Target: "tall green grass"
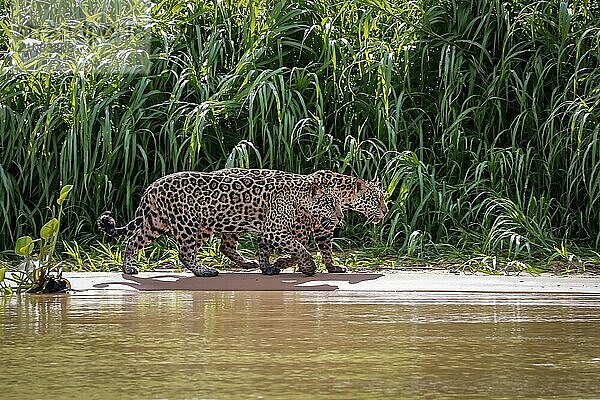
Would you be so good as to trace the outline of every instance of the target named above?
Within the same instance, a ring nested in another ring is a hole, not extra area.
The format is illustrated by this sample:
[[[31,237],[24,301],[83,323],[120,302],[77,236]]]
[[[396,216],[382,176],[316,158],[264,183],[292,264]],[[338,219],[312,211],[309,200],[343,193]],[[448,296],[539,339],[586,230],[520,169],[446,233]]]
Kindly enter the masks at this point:
[[[38,229],[47,213],[46,206],[61,183],[74,184],[76,204],[66,210],[67,234],[85,243],[99,237],[93,222],[101,210],[113,209],[121,222],[130,217],[144,187],[159,176],[183,169],[208,170],[237,165],[307,173],[324,168],[382,181],[389,195],[391,212],[383,225],[373,228],[352,215],[342,236],[396,248],[400,253],[417,256],[438,245],[447,244],[456,250],[519,257],[552,257],[565,254],[565,248],[600,248],[600,7],[596,1],[533,1],[241,0],[237,1],[163,0],[154,5],[138,18],[119,14],[113,19],[88,10],[65,22],[69,27],[67,39],[87,43],[90,37],[114,38],[116,27],[134,25],[131,41],[93,56],[86,62],[65,59],[60,71],[51,71],[46,64],[18,65],[13,47],[24,30],[10,13],[11,3],[5,0],[0,39],[3,72],[0,78],[0,212],[0,248],[10,248],[18,235]],[[51,38],[57,27],[38,28]]]

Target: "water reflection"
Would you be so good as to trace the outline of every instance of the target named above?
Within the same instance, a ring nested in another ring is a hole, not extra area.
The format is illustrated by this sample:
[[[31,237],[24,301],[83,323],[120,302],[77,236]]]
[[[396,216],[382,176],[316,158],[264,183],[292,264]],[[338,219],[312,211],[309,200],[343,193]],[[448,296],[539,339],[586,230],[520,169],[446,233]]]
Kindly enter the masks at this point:
[[[370,295],[361,293],[325,292],[158,292],[115,295],[79,294],[75,295],[11,297],[0,311],[0,335],[2,346],[0,365],[4,365],[0,393],[2,398],[236,398],[385,398],[430,397],[434,398],[596,397],[599,393],[597,382],[600,371],[600,334],[597,330],[600,298],[589,296],[564,296],[414,293]]]

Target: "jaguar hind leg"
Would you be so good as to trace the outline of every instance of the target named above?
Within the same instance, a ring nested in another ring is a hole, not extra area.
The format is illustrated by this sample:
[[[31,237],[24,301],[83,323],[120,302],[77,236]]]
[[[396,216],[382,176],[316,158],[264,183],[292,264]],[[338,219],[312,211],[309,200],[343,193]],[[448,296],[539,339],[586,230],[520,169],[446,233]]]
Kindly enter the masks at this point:
[[[136,230],[132,236],[128,239],[123,257],[122,273],[127,274],[137,274],[139,270],[133,263],[134,258],[142,247],[151,241],[146,241],[140,230]]]
[[[125,274],[136,274],[140,271],[133,263],[135,257],[140,250],[163,233],[163,230],[153,226],[147,226],[143,225],[142,228],[136,230],[132,236],[128,239],[123,258],[122,272]]]
[[[123,265],[120,270],[125,274],[132,275],[138,274],[139,270],[133,263],[133,260],[137,254],[142,248],[155,239],[160,236],[160,233],[151,231],[147,231],[137,230],[128,240],[125,248],[125,252],[123,255]]]
[[[136,211],[136,217],[134,220],[137,225],[132,235],[128,238],[123,257],[122,272],[125,274],[136,274],[140,271],[133,263],[138,251],[169,229],[165,220],[161,218],[159,214],[148,205],[142,202]]]
[[[206,243],[212,234],[212,232],[199,230],[196,228],[188,228],[188,232],[175,232],[175,234],[179,248],[179,259],[183,266],[195,275],[199,277],[214,277],[218,275],[218,271],[216,269],[198,264],[196,256],[197,256],[197,246]]]

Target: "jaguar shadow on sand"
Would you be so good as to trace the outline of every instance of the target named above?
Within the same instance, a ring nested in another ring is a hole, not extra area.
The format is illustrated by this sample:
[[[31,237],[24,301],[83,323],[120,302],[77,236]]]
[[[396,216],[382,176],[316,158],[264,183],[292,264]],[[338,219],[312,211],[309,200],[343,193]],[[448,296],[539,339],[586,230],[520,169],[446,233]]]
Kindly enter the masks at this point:
[[[299,273],[286,273],[275,276],[267,276],[255,273],[228,273],[220,274],[218,278],[209,280],[169,273],[162,274],[152,273],[152,276],[145,276],[126,274],[122,274],[120,279],[113,279],[93,284],[92,289],[120,289],[127,287],[140,291],[170,291],[174,290],[189,291],[332,291],[338,289],[334,282],[355,284],[380,278],[383,274],[372,273],[360,274],[335,274],[317,275],[309,277]],[[305,285],[307,283],[324,281],[328,282],[323,284]]]

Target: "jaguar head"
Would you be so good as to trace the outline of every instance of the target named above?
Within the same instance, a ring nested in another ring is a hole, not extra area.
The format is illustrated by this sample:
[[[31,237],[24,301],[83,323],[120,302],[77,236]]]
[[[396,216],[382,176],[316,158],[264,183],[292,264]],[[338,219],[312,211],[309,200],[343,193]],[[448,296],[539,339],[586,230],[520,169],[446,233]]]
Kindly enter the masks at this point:
[[[334,194],[325,190],[317,184],[312,183],[310,188],[312,203],[309,211],[317,221],[319,221],[322,227],[326,229],[333,229],[341,223],[343,218],[343,211],[340,202]]]
[[[388,211],[388,208],[385,202],[384,193],[379,184],[358,178],[354,183],[354,194],[348,205],[349,209],[356,211],[366,216],[369,221],[376,224],[383,220]]]

